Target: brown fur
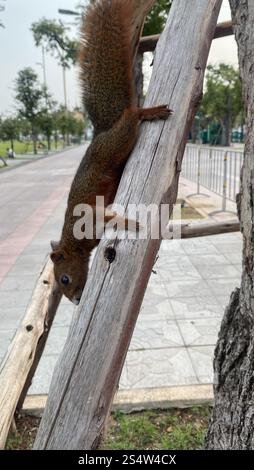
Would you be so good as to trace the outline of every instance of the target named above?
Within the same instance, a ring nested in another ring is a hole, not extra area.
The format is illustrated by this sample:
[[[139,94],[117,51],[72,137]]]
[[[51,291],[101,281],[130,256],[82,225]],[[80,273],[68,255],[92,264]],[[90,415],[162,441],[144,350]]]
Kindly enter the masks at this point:
[[[131,39],[129,34],[131,13],[128,0],[95,0],[87,10],[82,28],[80,53],[81,81],[84,93],[84,103],[95,128],[95,136],[78,168],[70,190],[64,224],[60,242],[54,246],[51,258],[54,263],[55,276],[64,294],[71,300],[78,304],[87,278],[89,258],[92,250],[100,241],[95,238],[91,240],[85,239],[80,241],[75,238],[73,232],[73,227],[78,218],[72,214],[76,205],[83,203],[90,204],[95,212],[96,196],[104,196],[106,207],[113,202],[125,163],[136,142],[139,124],[142,120],[165,119],[170,115],[171,111],[165,106],[143,110],[134,107],[134,87],[132,73]],[[62,284],[61,279],[65,274],[72,280],[68,286]]]

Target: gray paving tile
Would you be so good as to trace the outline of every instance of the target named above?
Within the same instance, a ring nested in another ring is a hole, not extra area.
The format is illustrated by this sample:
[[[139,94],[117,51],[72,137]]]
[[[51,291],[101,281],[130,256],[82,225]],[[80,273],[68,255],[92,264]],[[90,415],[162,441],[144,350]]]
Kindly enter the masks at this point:
[[[39,275],[41,268],[41,263],[39,263],[32,265],[23,265],[22,263],[20,264],[15,264],[8,274],[10,276],[19,276],[34,275],[35,277]]]
[[[206,281],[214,295],[219,296],[226,296],[226,295],[230,296],[232,292],[235,288],[240,286],[240,274],[238,277],[230,279],[224,278],[225,279],[209,280]]]
[[[173,312],[172,307],[169,300],[166,298],[155,303],[153,298],[151,298],[151,302],[149,302],[149,298],[145,301],[144,301],[140,311],[139,317],[143,318],[147,318],[148,321],[154,321],[169,320],[173,318]]]
[[[125,377],[121,378],[120,387],[124,389],[128,389],[161,387],[192,384],[197,383],[197,377],[194,370],[186,349],[182,348],[170,348],[166,349],[137,351],[131,351],[127,354],[126,365],[126,372]]]
[[[183,319],[208,318],[221,317],[224,311],[222,304],[217,301],[213,296],[202,297],[196,296],[191,297],[183,298],[174,298],[170,300],[171,305],[173,310],[173,316],[176,320]]]
[[[157,263],[160,263],[161,260],[164,260],[164,258],[168,258],[171,254],[175,256],[180,255],[184,255],[185,253],[184,248],[182,242],[182,240],[163,240],[160,247],[159,256]]]
[[[167,284],[167,290],[169,299],[183,297],[181,298],[192,297],[199,297],[204,299],[208,296],[211,296],[211,289],[205,280],[181,280],[177,281],[172,281]]]
[[[181,240],[181,242],[185,255],[190,256],[190,255],[207,254],[219,254],[219,252],[216,246],[210,241],[209,237],[205,237],[201,238],[195,238],[185,239]]]
[[[226,265],[226,264],[222,265],[204,265],[206,266],[199,265],[197,269],[198,269],[199,272],[203,279],[213,279],[228,278],[226,279],[234,278],[238,277],[239,273],[239,271],[236,267],[231,264]]]
[[[213,364],[214,346],[200,346],[198,347],[194,347],[188,348],[188,352],[190,356],[193,366],[198,378],[199,384],[213,383]]]
[[[55,355],[60,354],[63,348],[67,338],[69,330],[69,327],[61,326],[53,326],[50,332],[45,349],[44,355]]]
[[[30,254],[24,253],[26,254],[23,253],[17,258],[16,265],[17,266],[21,265],[26,267],[30,267],[34,265],[38,266],[39,265],[42,267],[46,260],[46,256],[43,252],[42,250],[37,253],[38,254],[34,254],[28,253]]]
[[[49,240],[46,241],[40,244],[37,244],[36,241],[37,241],[35,237],[34,245],[33,243],[29,244],[29,245],[23,252],[24,255],[36,255],[41,252],[42,252],[43,256],[46,258],[51,250],[50,247]]]
[[[232,253],[236,253],[236,254],[240,252],[241,254],[242,250],[242,245],[240,242],[236,241],[225,241],[224,243],[220,242],[217,246],[217,248],[220,252],[221,253],[225,254],[228,253],[228,254]]]
[[[228,260],[223,255],[219,254],[204,254],[202,255],[190,255],[189,257],[194,266],[198,268],[199,266],[204,267],[219,266],[223,266],[228,264]]]
[[[143,305],[147,304],[153,306],[160,302],[161,302],[168,298],[168,292],[165,284],[160,282],[159,283],[149,282],[143,301]]]
[[[163,264],[161,263],[158,267],[158,271],[163,280],[168,282],[172,279],[176,280],[180,280],[185,279],[185,280],[192,279],[201,279],[201,275],[191,261],[186,255],[184,256],[180,255],[176,257],[171,257],[166,260]]]
[[[18,291],[16,290],[11,293],[7,291],[1,291],[0,294],[0,312],[3,310],[1,309],[18,307],[22,308],[26,306],[28,302],[31,297],[31,292],[30,290],[26,290]]]
[[[238,252],[224,253],[224,255],[229,262],[240,267],[242,266],[242,250],[240,249],[239,248]]]
[[[48,394],[49,389],[53,374],[54,369],[59,356],[57,355],[43,355],[43,356],[38,367],[31,386],[28,392],[29,395]]]
[[[64,326],[69,327],[71,323],[73,317],[76,310],[76,308],[70,301],[69,304],[60,304],[57,311],[54,321],[54,326]]]
[[[36,279],[34,275],[20,276],[21,275],[15,276],[13,276],[7,275],[1,283],[0,286],[0,298],[1,296],[1,292],[8,291],[10,296],[11,295],[13,291],[30,290],[28,291],[32,292],[36,282]]]
[[[221,305],[223,312],[224,314],[225,308],[229,305],[231,290],[230,293],[227,295],[219,295],[216,297],[219,304]]]
[[[0,330],[0,356],[2,359],[3,360],[5,355],[6,355],[8,348],[15,333],[15,330],[11,329],[7,329],[5,330]],[[2,361],[0,359],[0,365]]]
[[[166,320],[155,320],[151,321],[150,318],[144,317],[139,317],[135,329],[129,350],[139,350],[160,348],[164,348],[180,346],[184,345],[182,337],[179,330],[178,325],[174,321]]]
[[[22,307],[9,307],[9,306],[4,308],[0,308],[0,330],[2,330],[17,329],[24,316],[26,308],[26,306]]]
[[[215,345],[217,341],[218,333],[220,328],[221,322],[221,318],[209,317],[211,318],[200,318],[185,320],[178,320],[178,325],[180,330],[186,346],[196,346]]]
[[[232,243],[236,242],[241,243],[242,241],[242,235],[239,233],[231,233],[227,234],[221,234],[209,236],[209,240],[219,249],[219,245],[221,244],[228,243]]]

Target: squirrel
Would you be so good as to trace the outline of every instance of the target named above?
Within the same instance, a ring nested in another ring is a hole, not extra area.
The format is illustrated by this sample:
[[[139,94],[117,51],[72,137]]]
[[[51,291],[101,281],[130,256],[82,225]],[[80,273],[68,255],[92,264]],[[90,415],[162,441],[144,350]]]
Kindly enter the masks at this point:
[[[134,52],[131,47],[131,21],[132,17],[131,4],[130,0],[94,0],[87,8],[83,17],[79,55],[80,75],[83,97],[83,103],[94,128],[94,137],[78,168],[70,189],[60,242],[51,242],[52,250],[50,257],[54,264],[54,270],[55,278],[63,294],[78,306],[87,279],[90,254],[99,242],[98,238],[78,240],[74,235],[73,230],[77,218],[74,214],[74,210],[77,205],[84,203],[96,210],[96,196],[104,196],[104,208],[113,203],[123,170],[125,164],[137,140],[139,125],[143,120],[166,119],[172,112],[166,105],[143,109],[136,107],[133,71]],[[108,213],[103,219],[105,225],[116,217],[116,213]],[[119,216],[127,227],[128,219],[124,219]]]

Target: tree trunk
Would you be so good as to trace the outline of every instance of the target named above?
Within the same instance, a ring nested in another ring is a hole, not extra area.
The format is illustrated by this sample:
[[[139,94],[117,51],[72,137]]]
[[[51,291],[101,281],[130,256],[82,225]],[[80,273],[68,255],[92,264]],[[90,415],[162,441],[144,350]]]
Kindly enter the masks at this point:
[[[241,178],[241,189],[238,198],[238,206],[244,245],[243,250],[243,269],[241,287],[232,293],[229,304],[224,315],[215,352],[214,366],[215,372],[214,388],[215,404],[205,443],[206,449],[239,449],[243,450],[254,449],[254,435],[253,431],[254,417],[254,280],[254,250],[253,235],[254,201],[254,162],[253,158],[254,148],[254,89],[253,85],[254,75],[254,5],[253,0],[230,0],[234,27],[237,41],[244,100],[247,118],[247,131],[244,160]]]
[[[56,151],[58,147],[58,137],[57,130],[54,134],[55,149]]]
[[[225,135],[225,144],[223,145],[230,146],[231,140],[232,122],[231,97],[229,93],[228,100],[228,106],[227,113],[224,119]]]
[[[135,72],[135,82],[137,98],[137,106],[139,107],[143,107],[144,100],[143,91],[143,80],[144,80],[142,67],[143,65],[143,54],[139,52],[138,51],[135,61],[134,74]]]
[[[51,149],[51,135],[47,135],[47,141],[48,151],[52,150]]]
[[[222,139],[222,145],[226,146],[230,146],[231,140],[231,118],[229,114],[224,118],[223,123],[223,133],[224,139]]]
[[[37,137],[34,131],[32,129],[32,137],[33,145],[33,149],[35,156],[37,153]]]

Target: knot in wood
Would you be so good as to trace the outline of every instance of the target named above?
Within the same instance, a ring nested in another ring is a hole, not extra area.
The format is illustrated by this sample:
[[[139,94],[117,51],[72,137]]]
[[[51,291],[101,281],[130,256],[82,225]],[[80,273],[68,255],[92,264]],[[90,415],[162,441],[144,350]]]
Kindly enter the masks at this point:
[[[115,259],[116,255],[116,252],[115,248],[111,247],[107,247],[104,252],[104,256],[107,261],[111,264]]]
[[[30,324],[26,326],[26,330],[29,332],[33,330],[33,326]]]

